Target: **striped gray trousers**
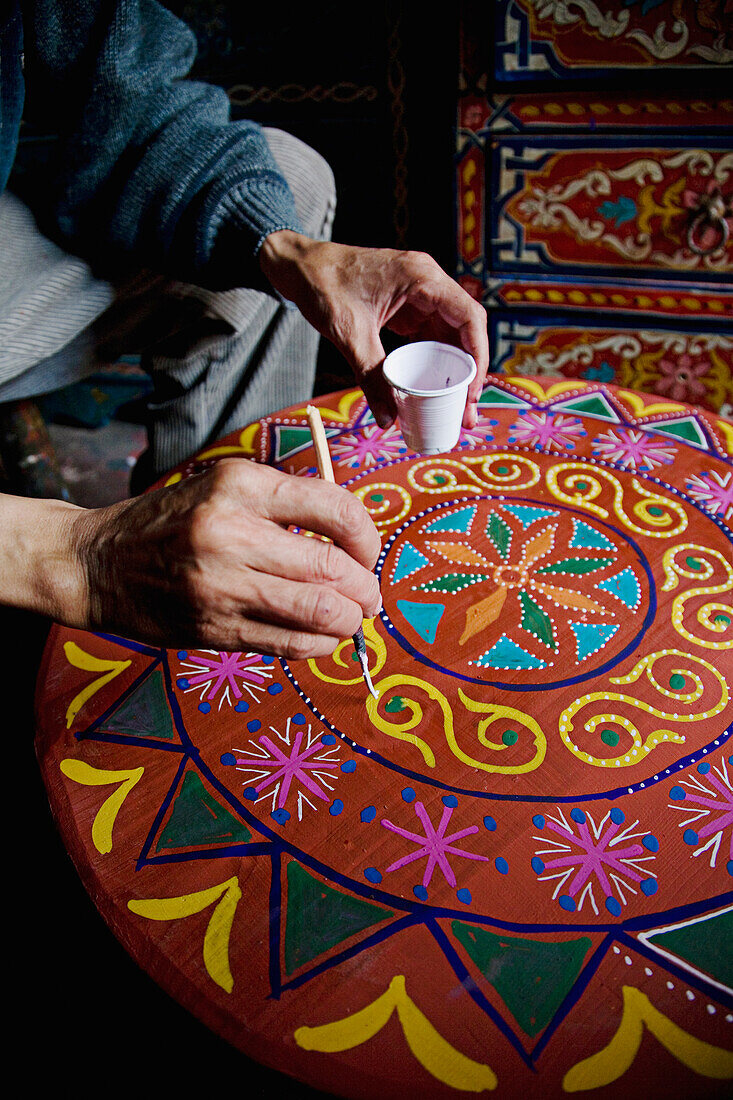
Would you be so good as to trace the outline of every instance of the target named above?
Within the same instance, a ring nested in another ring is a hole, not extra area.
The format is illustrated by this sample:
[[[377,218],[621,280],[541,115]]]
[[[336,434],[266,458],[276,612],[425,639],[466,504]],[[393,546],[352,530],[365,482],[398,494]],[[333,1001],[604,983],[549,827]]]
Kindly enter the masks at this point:
[[[215,292],[144,273],[118,287],[96,279],[80,259],[68,256],[40,236],[27,209],[7,192],[0,201],[0,402],[41,395],[68,384],[127,354],[136,354],[154,384],[148,405],[148,448],[133,474],[132,491],[140,491],[151,481],[219,437],[280,408],[307,400],[313,393],[319,335],[293,306],[263,292],[243,289]],[[292,191],[304,233],[314,239],[329,239],[335,212],[335,185],[330,167],[318,153],[292,135],[266,127],[267,141]]]

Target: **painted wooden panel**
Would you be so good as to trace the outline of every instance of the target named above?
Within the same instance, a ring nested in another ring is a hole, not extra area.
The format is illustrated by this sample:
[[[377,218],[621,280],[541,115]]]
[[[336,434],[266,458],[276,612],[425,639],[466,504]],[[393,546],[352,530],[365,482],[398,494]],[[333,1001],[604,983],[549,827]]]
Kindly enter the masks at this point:
[[[487,133],[549,131],[634,131],[638,130],[671,131],[679,133],[715,130],[726,133],[733,125],[733,98],[685,98],[637,93],[610,95],[607,91],[591,92],[558,91],[512,95],[495,93],[487,96],[465,95],[458,100],[459,127]]]
[[[594,383],[610,383],[656,395],[670,402],[685,402],[729,415],[733,412],[733,332],[700,331],[698,327],[677,328],[632,320],[622,321],[591,319],[584,323],[566,318],[518,317],[496,314],[491,319],[492,368],[508,375],[558,377]]]
[[[654,270],[664,278],[692,272],[696,278],[723,280],[733,269],[733,245],[729,239],[733,220],[733,141],[723,136],[699,145],[677,141],[626,136],[578,138],[551,137],[528,139],[508,136],[492,143],[492,266],[495,270],[589,272],[626,270],[634,276]]]
[[[495,77],[504,80],[617,76],[626,72],[679,71],[704,68],[725,69],[733,65],[733,25],[729,3],[724,0],[703,0],[695,4],[683,0],[497,0],[495,6]]]

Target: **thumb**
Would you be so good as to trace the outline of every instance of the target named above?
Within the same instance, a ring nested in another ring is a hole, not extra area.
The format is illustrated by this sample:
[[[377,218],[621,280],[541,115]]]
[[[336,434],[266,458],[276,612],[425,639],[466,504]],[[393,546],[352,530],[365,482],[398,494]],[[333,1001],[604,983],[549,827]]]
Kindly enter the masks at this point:
[[[367,399],[370,408],[380,428],[387,428],[393,423],[397,415],[397,408],[391,388],[384,378],[383,367],[385,352],[377,329],[372,323],[367,322],[357,325],[351,345],[348,349],[347,353],[353,372]]]

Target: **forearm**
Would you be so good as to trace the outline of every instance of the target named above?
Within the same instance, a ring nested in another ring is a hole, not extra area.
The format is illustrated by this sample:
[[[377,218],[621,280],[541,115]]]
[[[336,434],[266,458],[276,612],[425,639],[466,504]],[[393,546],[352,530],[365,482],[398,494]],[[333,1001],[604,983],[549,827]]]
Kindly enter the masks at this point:
[[[78,520],[85,510],[61,501],[29,499],[0,494],[0,604],[36,612],[69,625],[85,625],[88,614],[86,588],[76,545]]]

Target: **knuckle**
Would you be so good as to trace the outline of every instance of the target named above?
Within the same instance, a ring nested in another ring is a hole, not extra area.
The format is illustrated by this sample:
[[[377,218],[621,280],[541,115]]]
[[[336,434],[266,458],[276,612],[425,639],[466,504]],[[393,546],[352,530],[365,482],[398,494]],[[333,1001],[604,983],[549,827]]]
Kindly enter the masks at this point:
[[[306,634],[295,631],[288,631],[283,635],[282,643],[278,645],[278,649],[284,657],[294,660],[304,660],[319,653],[319,648],[314,644],[314,640],[310,638]]]
[[[330,582],[339,582],[343,577],[344,571],[341,551],[332,543],[318,543],[310,565],[310,579],[317,583]]]
[[[338,598],[333,590],[323,585],[315,585],[304,601],[303,612],[307,626],[319,633],[327,633],[331,627],[337,610]]]
[[[358,538],[365,532],[370,521],[366,510],[358,499],[348,492],[344,492],[336,503],[334,510],[334,521],[336,530],[340,540],[354,535]]]

